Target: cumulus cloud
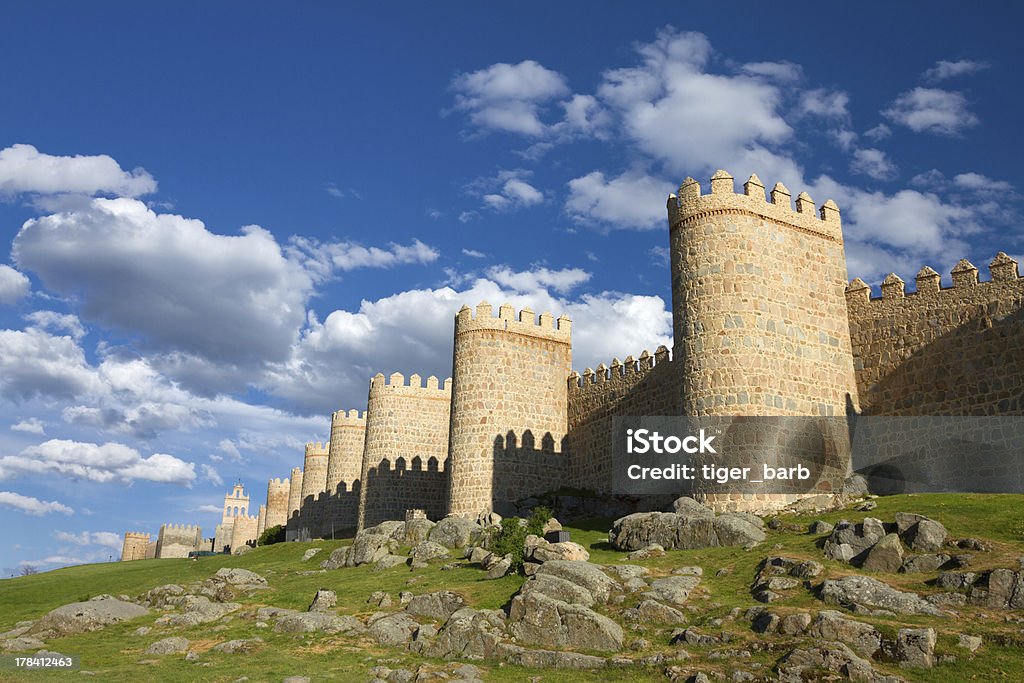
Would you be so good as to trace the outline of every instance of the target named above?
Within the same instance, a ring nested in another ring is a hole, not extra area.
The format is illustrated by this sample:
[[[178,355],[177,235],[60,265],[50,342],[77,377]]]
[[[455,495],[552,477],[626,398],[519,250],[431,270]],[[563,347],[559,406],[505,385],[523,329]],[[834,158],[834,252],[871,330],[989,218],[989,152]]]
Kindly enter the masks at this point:
[[[568,182],[569,193],[564,209],[574,221],[580,224],[589,224],[604,228],[619,229],[652,229],[664,226],[667,220],[665,202],[674,189],[672,184],[647,174],[638,172],[626,172],[609,180],[601,171],[594,171],[586,175],[573,179]]]
[[[83,317],[142,337],[144,342],[157,350],[180,351],[212,360],[240,364],[285,358],[305,317],[305,303],[314,285],[311,275],[300,265],[286,256],[271,234],[258,226],[246,226],[240,235],[228,236],[211,233],[201,221],[170,214],[157,214],[136,199],[94,199],[85,210],[41,217],[27,221],[14,239],[13,254],[18,265],[37,274],[49,290],[80,299]]]
[[[5,264],[0,264],[0,305],[8,305],[16,303],[27,295],[30,289],[30,281],[24,274]]]
[[[503,131],[536,137],[544,134],[549,127],[540,118],[542,108],[553,100],[566,96],[569,92],[565,76],[555,71],[551,70],[532,60],[526,60],[516,64],[498,63],[477,71],[458,75],[453,81],[451,87],[455,94],[455,108],[468,113],[471,122],[480,129]]]
[[[58,530],[54,532],[54,538],[60,541],[74,544],[80,546],[100,546],[120,550],[122,546],[122,538],[118,533],[110,532],[95,532],[85,531],[77,533],[67,532]]]
[[[31,327],[24,330],[0,330],[0,396],[17,401],[25,401],[38,396],[57,398],[72,398],[100,388],[95,371],[86,360],[84,351],[71,336],[56,336],[38,328]]]
[[[36,498],[7,491],[0,491],[0,506],[6,506],[23,512],[32,515],[40,516],[54,512],[70,515],[75,511],[71,508],[57,501],[43,501]]]
[[[0,195],[35,194],[56,194],[69,193],[89,195],[110,194],[128,197],[134,197],[155,192],[158,186],[153,177],[141,167],[129,172],[122,169],[114,159],[106,155],[84,156],[55,156],[39,152],[34,146],[26,144],[16,144],[0,151]]]
[[[978,125],[979,120],[968,108],[967,100],[962,93],[934,88],[917,87],[899,95],[889,108],[881,113],[894,122],[905,126],[918,133],[925,132],[952,136],[960,134],[964,129]]]
[[[391,268],[399,265],[412,264],[427,264],[436,261],[441,254],[437,249],[424,243],[417,239],[406,245],[390,242],[386,249],[374,246],[369,247],[350,241],[326,243],[306,238],[296,237],[291,240],[293,251],[301,254],[305,264],[319,278],[326,278],[336,271],[346,272],[362,268]]]
[[[551,270],[543,267],[530,270],[517,272],[506,266],[499,266],[488,269],[487,273],[488,277],[503,286],[514,290],[528,292],[543,289],[550,289],[560,294],[564,294],[590,279],[592,274],[578,268]]]
[[[1009,193],[1014,191],[1012,184],[1006,181],[996,180],[975,172],[968,172],[955,175],[952,180],[954,185],[958,187],[977,192],[994,192]]]
[[[950,78],[971,74],[989,68],[990,65],[987,62],[963,59],[965,60],[952,61],[944,60],[937,61],[935,65],[924,72],[923,77],[926,81],[936,82]]]
[[[888,157],[884,151],[873,148],[862,148],[854,151],[850,166],[852,171],[864,174],[877,180],[892,180],[899,174],[896,166]]]
[[[159,453],[144,457],[136,450],[122,444],[110,442],[102,444],[85,443],[68,440],[52,439],[38,445],[27,448],[20,454],[0,457],[0,479],[6,479],[25,474],[45,474],[54,473],[102,483],[114,481],[130,482],[138,480],[189,485],[195,478],[194,464],[183,461],[171,455]]]
[[[77,341],[82,339],[87,332],[76,315],[64,314],[47,310],[36,310],[24,316],[25,320],[31,323],[31,327],[50,332],[65,332]]]
[[[606,71],[597,95],[618,113],[625,133],[646,153],[665,162],[672,171],[685,172],[719,166],[737,158],[741,152],[788,139],[793,132],[779,112],[782,94],[778,87],[758,77],[709,73],[706,68],[711,55],[710,43],[704,34],[679,32],[671,28],[661,30],[653,42],[637,46],[640,62],[637,66]]]
[[[800,99],[800,109],[801,113],[827,118],[844,118],[849,116],[848,106],[849,102],[849,95],[841,91],[832,91],[822,88],[802,92]]]
[[[883,123],[879,123],[879,124],[870,129],[869,129],[864,132],[864,136],[873,141],[878,142],[891,136],[892,132],[890,128]]]
[[[10,430],[30,434],[42,435],[46,434],[43,422],[39,419],[34,417],[23,420],[11,425]]]

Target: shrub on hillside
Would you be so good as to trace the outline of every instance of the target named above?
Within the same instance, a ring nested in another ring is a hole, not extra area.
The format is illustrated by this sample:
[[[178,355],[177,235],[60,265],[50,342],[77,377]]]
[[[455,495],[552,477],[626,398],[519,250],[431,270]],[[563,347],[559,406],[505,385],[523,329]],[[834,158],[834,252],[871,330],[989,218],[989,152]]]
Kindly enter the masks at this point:
[[[285,527],[281,525],[275,525],[264,530],[264,532],[260,535],[257,544],[259,546],[269,545],[285,541]]]
[[[530,518],[526,520],[518,517],[506,518],[501,521],[501,531],[494,537],[490,550],[498,556],[511,555],[511,571],[519,572],[523,566],[524,552],[524,545],[527,535],[533,534],[542,537],[544,525],[551,516],[551,509],[544,507],[537,507],[532,509]]]

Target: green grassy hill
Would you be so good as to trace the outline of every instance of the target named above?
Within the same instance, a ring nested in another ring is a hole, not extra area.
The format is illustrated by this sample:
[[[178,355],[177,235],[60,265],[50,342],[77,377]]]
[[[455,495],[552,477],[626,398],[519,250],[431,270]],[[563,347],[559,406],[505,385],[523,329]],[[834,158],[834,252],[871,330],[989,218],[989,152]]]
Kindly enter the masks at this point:
[[[77,566],[0,582],[0,632],[13,628],[18,621],[38,618],[55,607],[101,594],[136,596],[156,586],[203,581],[221,567],[241,567],[263,575],[271,588],[239,597],[245,608],[226,620],[189,629],[152,626],[162,612],[86,634],[49,641],[46,649],[80,656],[83,670],[98,673],[101,680],[234,681],[243,675],[252,681],[278,681],[289,675],[307,675],[315,680],[370,681],[370,670],[379,664],[412,669],[430,661],[405,651],[383,647],[369,638],[275,633],[271,628],[258,628],[250,613],[259,605],[306,609],[318,588],[337,591],[339,613],[365,617],[378,610],[366,602],[373,591],[424,593],[441,589],[460,592],[474,608],[499,608],[507,604],[525,579],[515,575],[488,582],[483,571],[460,561],[458,568],[443,570],[444,561],[416,571],[404,566],[375,573],[370,566],[319,572],[319,563],[347,540],[269,545],[238,557],[216,556],[195,560],[155,560]],[[889,521],[899,511],[920,513],[944,523],[952,537],[977,537],[991,543],[992,551],[978,554],[970,570],[1017,566],[1024,551],[1024,496],[938,494],[882,498],[871,512],[848,510],[803,517],[784,517],[787,529],[769,531],[768,540],[750,552],[737,547],[669,552],[663,557],[638,562],[658,574],[686,564],[704,568],[703,582],[692,598],[691,624],[704,628],[736,607],[755,606],[749,590],[759,561],[769,553],[822,561],[829,578],[858,572],[852,566],[824,560],[817,537],[788,527],[818,519],[859,521],[868,515]],[[957,618],[856,616],[889,634],[902,626],[928,624],[939,632],[937,653],[956,656],[956,661],[922,672],[877,665],[911,681],[985,681],[1024,680],[1024,614],[967,606]],[[665,666],[610,668],[592,672],[526,669],[496,662],[476,662],[487,681],[666,681]],[[625,553],[613,550],[606,541],[610,520],[593,520],[570,528],[573,539],[587,547],[595,564],[625,563]],[[744,619],[726,620],[721,627],[734,635],[730,648],[749,646],[754,656],[743,664],[766,675],[784,651],[756,647],[760,637]],[[155,656],[143,653],[151,643],[171,635],[186,636],[199,659],[187,662],[183,655]],[[732,671],[731,661],[706,657],[716,648],[686,647],[693,658],[676,663],[690,670]],[[650,642],[625,656],[640,657],[678,649],[669,643],[669,629],[648,628],[643,637]],[[935,575],[879,574],[875,577],[901,588],[924,594],[937,590],[924,582]],[[804,589],[771,606],[774,611],[827,608],[810,591]],[[254,652],[243,655],[212,652],[212,646],[228,640],[259,637],[266,642]],[[79,673],[0,671],[0,680],[82,679]],[[955,644],[960,632],[983,636],[985,645],[973,655]],[[314,559],[303,563],[302,555],[313,546],[324,549]],[[141,625],[154,627],[146,635],[132,635]],[[718,577],[715,571],[725,568],[730,571]]]

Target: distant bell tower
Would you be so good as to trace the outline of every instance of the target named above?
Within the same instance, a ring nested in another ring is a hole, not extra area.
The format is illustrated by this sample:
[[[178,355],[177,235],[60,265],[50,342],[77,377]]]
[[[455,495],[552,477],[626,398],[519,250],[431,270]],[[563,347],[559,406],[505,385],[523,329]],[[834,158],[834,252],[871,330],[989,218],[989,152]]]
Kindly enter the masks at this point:
[[[244,516],[248,515],[249,496],[245,494],[243,485],[240,481],[236,481],[231,492],[225,495],[223,512],[221,524],[226,525],[233,524],[235,518],[239,516]]]

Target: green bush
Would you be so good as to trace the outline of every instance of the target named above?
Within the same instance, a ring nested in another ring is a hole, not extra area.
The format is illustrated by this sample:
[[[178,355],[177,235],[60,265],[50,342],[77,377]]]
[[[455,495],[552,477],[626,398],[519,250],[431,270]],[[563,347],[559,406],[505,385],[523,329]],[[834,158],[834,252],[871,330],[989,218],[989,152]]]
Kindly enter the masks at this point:
[[[524,544],[527,535],[533,534],[542,537],[544,525],[551,516],[551,509],[544,507],[537,507],[532,509],[530,518],[526,521],[518,517],[506,518],[502,520],[500,532],[494,537],[490,550],[498,556],[510,555],[512,562],[510,571],[518,572],[522,569],[524,558]]]
[[[285,527],[281,525],[275,525],[264,530],[257,542],[258,546],[270,545],[285,541]]]
[[[539,536],[543,536],[543,528],[546,523],[552,516],[552,511],[549,507],[539,506],[531,509],[531,515],[527,523],[527,534],[531,534]]]

